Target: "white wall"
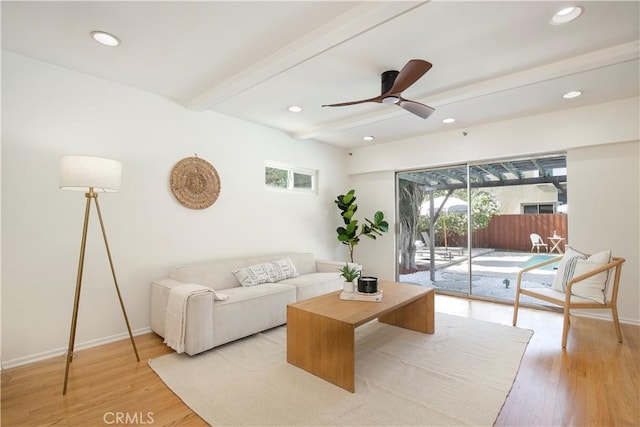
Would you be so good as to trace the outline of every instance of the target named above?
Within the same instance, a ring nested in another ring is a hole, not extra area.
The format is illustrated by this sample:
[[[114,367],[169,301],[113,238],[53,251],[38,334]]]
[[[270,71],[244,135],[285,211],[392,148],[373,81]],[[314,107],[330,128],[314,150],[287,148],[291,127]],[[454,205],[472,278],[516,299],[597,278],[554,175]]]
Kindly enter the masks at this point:
[[[395,266],[393,262],[395,250],[395,235],[397,228],[395,217],[395,198],[387,196],[395,194],[395,174],[391,172],[382,172],[378,173],[362,174],[353,176],[350,187],[356,190],[358,210],[355,217],[361,223],[365,222],[365,218],[372,219],[375,211],[382,211],[390,226],[389,232],[377,237],[375,241],[362,236],[359,243],[354,250],[354,261],[363,265],[363,275],[372,276],[391,279],[395,277]]]
[[[356,149],[347,161],[352,185],[357,194],[368,196],[360,199],[359,208],[380,206],[391,223],[396,223],[394,200],[395,196],[394,171],[458,164],[470,161],[482,161],[506,157],[566,151],[568,167],[569,231],[572,245],[581,250],[594,251],[609,248],[617,255],[628,259],[623,269],[619,303],[619,313],[622,321],[640,324],[640,271],[637,260],[640,255],[638,198],[640,188],[638,147],[640,143],[639,110],[639,98],[633,98],[615,102],[486,125],[469,129],[466,137],[459,131],[455,131]],[[394,278],[396,265],[394,260],[395,242],[392,236],[386,238],[359,252],[357,261],[363,264],[365,271],[376,271],[382,277]],[[622,200],[626,200],[623,209],[613,209]]]
[[[433,166],[454,165],[471,161],[498,159],[510,156],[560,152],[572,148],[614,142],[639,140],[640,99],[636,97],[614,102],[544,114],[468,128],[466,137],[462,135],[462,130],[444,132],[405,140],[355,149],[347,161],[348,174],[354,174],[383,171],[406,170]]]
[[[314,142],[293,140],[281,132],[209,112],[191,112],[166,99],[2,51],[2,360],[4,366],[20,363],[66,350],[72,309],[85,199],[82,193],[58,190],[58,164],[60,156],[74,154],[112,158],[123,162],[123,184],[121,193],[100,195],[99,199],[116,272],[133,330],[149,330],[149,282],[165,276],[172,265],[214,258],[283,251],[312,251],[320,258],[345,259],[342,246],[337,243],[334,231],[339,218],[332,200],[349,186],[344,164],[346,155],[342,150]],[[91,216],[76,343],[81,345],[126,333],[94,209]],[[168,186],[169,173],[177,161],[195,154],[215,165],[221,179],[221,195],[211,207],[201,211],[186,209],[175,200]],[[319,192],[314,195],[264,191],[264,160],[270,160],[319,170]]]
[[[611,248],[614,255],[625,258],[620,286],[619,303],[620,316],[625,320],[640,323],[640,220],[640,213],[638,193],[640,180],[640,145],[637,141],[568,150],[567,161],[569,209],[568,223],[571,246],[583,252],[592,253]]]

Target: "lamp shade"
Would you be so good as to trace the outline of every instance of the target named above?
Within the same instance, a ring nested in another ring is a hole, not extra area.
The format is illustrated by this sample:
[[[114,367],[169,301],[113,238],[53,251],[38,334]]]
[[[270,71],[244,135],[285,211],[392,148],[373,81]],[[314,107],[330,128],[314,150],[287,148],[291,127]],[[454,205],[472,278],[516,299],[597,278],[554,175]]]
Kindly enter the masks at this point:
[[[63,156],[60,160],[60,178],[59,185],[61,189],[80,191],[88,191],[91,187],[96,192],[116,192],[120,190],[122,166],[121,162],[109,159],[85,156]]]

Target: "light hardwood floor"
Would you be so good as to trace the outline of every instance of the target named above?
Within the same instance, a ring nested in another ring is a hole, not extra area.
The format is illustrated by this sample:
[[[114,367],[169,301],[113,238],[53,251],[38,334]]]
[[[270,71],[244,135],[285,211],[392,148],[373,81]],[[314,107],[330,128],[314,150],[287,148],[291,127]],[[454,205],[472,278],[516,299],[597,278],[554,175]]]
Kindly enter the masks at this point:
[[[562,318],[558,313],[521,308],[518,326],[535,331],[523,358],[521,367],[512,389],[496,422],[496,426],[640,426],[640,327],[622,324],[624,344],[617,344],[613,323],[573,316],[567,349],[563,352],[560,345]],[[158,336],[149,334],[135,338],[142,361],[136,363],[129,339],[77,352],[72,365],[67,396],[61,395],[65,364],[63,356],[2,372],[1,403],[1,426],[38,426],[42,425],[87,426],[133,424],[167,426],[200,426],[206,424],[171,392],[147,365],[147,360],[170,352]],[[511,306],[439,295],[435,297],[437,311],[510,325],[512,313]]]

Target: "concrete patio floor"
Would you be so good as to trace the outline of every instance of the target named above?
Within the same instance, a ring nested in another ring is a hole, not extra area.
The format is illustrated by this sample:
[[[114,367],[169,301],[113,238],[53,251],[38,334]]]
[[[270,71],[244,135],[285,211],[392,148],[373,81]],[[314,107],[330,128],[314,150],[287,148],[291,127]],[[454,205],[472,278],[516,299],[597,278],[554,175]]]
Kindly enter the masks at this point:
[[[526,252],[506,252],[489,249],[474,249],[472,253],[472,270],[471,295],[514,301],[517,275],[520,270],[530,261],[541,262],[546,254],[541,254]],[[431,281],[429,271],[420,271],[413,273],[399,275],[399,281],[433,287],[442,290],[466,294],[468,289],[469,273],[469,263],[466,250],[463,255],[456,255],[450,260],[436,258],[435,281]],[[526,274],[523,279],[523,286],[530,287],[550,287],[555,273],[552,265]],[[418,253],[416,259],[419,268],[428,268],[429,264],[428,254]],[[539,303],[540,301],[523,296],[520,302]]]

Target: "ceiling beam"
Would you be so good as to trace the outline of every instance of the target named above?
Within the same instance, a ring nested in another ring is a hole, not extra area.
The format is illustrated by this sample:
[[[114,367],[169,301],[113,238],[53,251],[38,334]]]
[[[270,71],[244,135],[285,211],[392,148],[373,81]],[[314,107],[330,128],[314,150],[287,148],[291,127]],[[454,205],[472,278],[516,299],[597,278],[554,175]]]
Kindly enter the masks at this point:
[[[336,18],[272,54],[261,59],[249,67],[239,71],[231,78],[221,81],[188,102],[186,107],[192,110],[201,111],[213,108],[218,104],[288,70],[346,42],[368,31],[417,8],[429,2],[425,1],[393,2],[373,2],[365,1]]]
[[[633,60],[640,58],[640,40],[631,42],[620,45],[532,68],[524,71],[499,76],[495,78],[445,91],[420,97],[414,97],[415,101],[430,105],[434,108],[493,94],[530,85]],[[407,113],[401,109],[387,108],[372,112],[353,116],[345,119],[324,123],[312,128],[303,129],[290,134],[294,139],[311,139],[325,133],[341,131],[396,117]]]

